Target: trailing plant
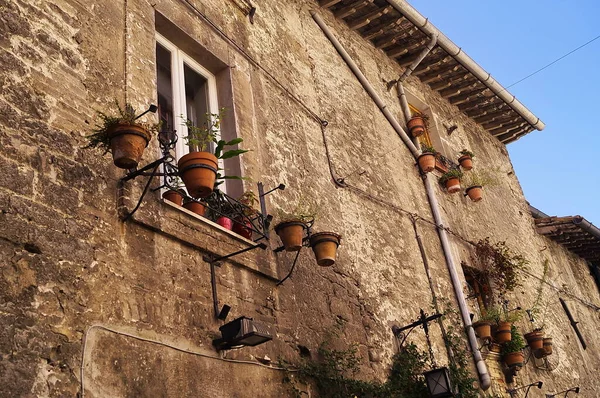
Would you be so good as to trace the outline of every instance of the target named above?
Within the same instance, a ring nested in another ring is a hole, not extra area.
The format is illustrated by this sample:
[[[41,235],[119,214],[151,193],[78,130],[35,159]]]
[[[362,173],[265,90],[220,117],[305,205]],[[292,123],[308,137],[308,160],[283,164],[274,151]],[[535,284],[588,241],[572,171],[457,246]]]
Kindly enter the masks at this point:
[[[475,156],[474,153],[466,149],[464,149],[459,152],[461,156],[468,156],[472,158],[476,157]]]
[[[525,340],[515,325],[511,325],[511,340],[503,344],[502,349],[502,354],[504,355],[512,353],[518,352],[525,348],[526,346]]]
[[[464,398],[478,398],[479,394],[478,389],[473,386],[477,380],[470,371],[471,366],[470,352],[466,346],[466,337],[461,328],[454,326],[460,323],[460,318],[457,310],[447,303],[443,312],[444,318],[450,321],[450,327],[449,325],[444,336],[444,341],[449,352],[452,353],[448,366],[452,385],[457,393],[455,397]]]
[[[544,287],[547,282],[549,266],[549,261],[550,260],[546,259],[543,264],[543,273],[538,286],[536,290],[536,297],[533,304],[531,309],[529,310],[530,316],[532,322],[536,322],[540,316],[540,314],[542,318],[541,323],[535,330],[542,330],[545,325],[545,318],[547,311],[548,306],[544,306],[542,311],[543,297],[543,293]]]
[[[430,146],[426,144],[422,143],[421,146],[422,153],[428,153],[435,154],[437,153],[436,149],[432,146]]]
[[[100,111],[95,111],[99,120],[92,130],[93,134],[86,136],[89,142],[84,148],[99,148],[103,150],[105,154],[110,152],[111,148],[110,144],[111,138],[108,133],[113,129],[120,124],[136,125],[142,127],[151,133],[158,133],[161,123],[147,123],[136,120],[136,112],[132,105],[127,102],[123,108],[115,98],[114,103],[117,109],[117,113],[107,113]]]
[[[498,290],[501,297],[507,292],[513,291],[516,287],[521,286],[521,279],[520,272],[527,269],[528,262],[523,256],[513,253],[507,246],[505,242],[499,242],[492,244],[488,238],[479,241],[475,244],[474,261],[478,264],[480,269],[491,279]]]
[[[448,180],[455,178],[462,179],[463,175],[462,171],[456,168],[452,168],[442,175],[439,180],[440,184],[445,185]]]
[[[288,363],[283,365],[290,370],[283,382],[289,383],[290,388],[297,397],[301,397],[302,393],[295,385],[294,375],[304,383],[312,381],[318,390],[319,396],[335,398],[346,398],[350,397],[371,398],[397,397],[406,398],[420,398],[427,395],[427,389],[423,373],[428,367],[427,360],[427,354],[418,350],[414,344],[409,344],[393,357],[391,369],[386,382],[360,380],[356,378],[359,371],[359,364],[361,359],[358,355],[358,347],[355,343],[345,350],[339,350],[331,349],[326,341],[319,346],[317,360],[307,360],[290,368]]]

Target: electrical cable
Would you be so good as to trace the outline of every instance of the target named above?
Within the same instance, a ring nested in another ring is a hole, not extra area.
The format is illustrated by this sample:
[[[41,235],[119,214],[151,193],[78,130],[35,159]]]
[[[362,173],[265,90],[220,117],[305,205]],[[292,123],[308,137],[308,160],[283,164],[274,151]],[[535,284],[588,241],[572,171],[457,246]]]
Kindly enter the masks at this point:
[[[260,366],[272,370],[282,371],[297,372],[297,369],[290,369],[281,367],[269,366],[258,362],[242,360],[226,359],[228,358],[217,357],[183,348],[167,343],[126,332],[116,330],[112,328],[99,324],[94,324],[87,329],[83,337],[82,348],[82,357],[80,373],[81,398],[84,398],[85,391],[84,376],[87,339],[91,330],[94,329],[99,329],[110,332],[115,334],[133,338],[140,341],[147,342],[170,348],[183,353],[190,354],[206,358],[218,360],[226,362],[251,365]]]

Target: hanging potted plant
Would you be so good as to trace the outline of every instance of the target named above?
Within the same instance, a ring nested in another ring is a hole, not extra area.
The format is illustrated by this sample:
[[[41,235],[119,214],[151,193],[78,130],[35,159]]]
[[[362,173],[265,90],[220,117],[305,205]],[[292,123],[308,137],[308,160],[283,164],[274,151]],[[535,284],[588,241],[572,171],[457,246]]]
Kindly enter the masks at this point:
[[[341,240],[341,235],[331,232],[320,232],[311,235],[309,241],[319,266],[331,266],[335,264],[337,249],[339,247]]]
[[[160,124],[150,124],[137,121],[135,109],[127,102],[124,109],[120,107],[118,101],[114,101],[117,108],[117,114],[107,114],[100,111],[96,112],[100,120],[93,130],[93,134],[86,137],[89,141],[88,145],[84,148],[99,148],[104,150],[104,154],[110,152],[113,157],[113,162],[115,166],[123,169],[132,169],[136,168],[146,148],[154,133],[158,132]]]
[[[475,155],[470,151],[466,149],[463,149],[460,153],[461,156],[457,159],[461,167],[462,168],[467,171],[472,169],[473,165],[472,159],[473,159]]]
[[[417,137],[425,133],[427,129],[428,121],[428,116],[424,114],[420,113],[416,113],[408,120],[407,126],[409,131],[413,137]]]
[[[243,205],[242,210],[243,216],[239,215],[234,219],[233,231],[247,239],[252,239],[253,225],[251,220],[258,212],[255,207],[258,201],[254,192],[250,190],[248,190],[237,199]]]
[[[510,368],[515,367],[523,367],[524,357],[522,350],[525,348],[525,343],[522,336],[513,324],[510,331],[511,335],[511,339],[503,345],[502,351],[503,359],[504,363]]]
[[[191,120],[187,119],[184,124],[188,130],[188,135],[183,137],[190,149],[190,153],[180,158],[178,162],[179,174],[183,181],[190,196],[197,198],[204,198],[211,194],[216,185],[222,183],[222,179],[242,179],[237,176],[222,176],[219,172],[218,159],[228,159],[247,152],[247,150],[236,149],[224,151],[224,147],[236,145],[242,142],[243,138],[237,138],[230,141],[216,140],[224,110],[222,108],[220,114],[207,114],[205,123],[201,126],[195,126]],[[213,153],[207,151],[212,143],[216,145]]]
[[[185,197],[186,198],[183,204],[183,207],[187,209],[200,216],[204,216],[206,208],[205,207],[202,203],[194,199]]]
[[[423,144],[421,146],[422,152],[417,159],[420,169],[425,173],[433,171],[435,168],[436,161],[435,154],[436,156],[436,151],[434,147]]]
[[[462,179],[463,174],[458,168],[454,168],[449,170],[440,177],[440,184],[446,187],[447,193],[455,193],[461,191],[460,181],[461,177]]]
[[[280,238],[286,251],[299,251],[303,245],[304,235],[304,231],[308,229],[314,222],[317,212],[316,206],[307,202],[302,197],[293,211],[287,212],[280,210],[277,217],[280,221],[274,226],[274,230]]]
[[[464,197],[468,196],[472,201],[477,202],[481,200],[483,196],[483,186],[492,186],[497,184],[496,179],[488,173],[484,171],[478,172],[472,172],[465,175],[462,181],[466,187]]]
[[[538,349],[543,349],[543,338],[544,334],[543,330],[539,329],[534,329],[533,331],[525,334],[524,337],[526,340],[528,345],[532,351],[534,351]]]
[[[482,310],[482,314],[477,322],[473,323],[473,327],[476,334],[480,339],[490,341],[492,338],[492,334],[491,327],[493,324],[497,324],[500,318],[500,313],[498,307],[492,307],[485,309],[485,311]]]

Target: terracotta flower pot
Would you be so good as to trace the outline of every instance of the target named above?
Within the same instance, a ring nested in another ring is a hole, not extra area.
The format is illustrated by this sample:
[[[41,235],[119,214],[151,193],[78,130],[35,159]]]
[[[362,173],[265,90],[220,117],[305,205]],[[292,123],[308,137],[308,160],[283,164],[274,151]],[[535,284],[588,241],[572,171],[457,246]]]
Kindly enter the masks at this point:
[[[458,161],[462,169],[467,170],[467,171],[472,169],[473,165],[473,164],[471,156],[467,155],[462,155],[464,156],[459,157]]]
[[[491,323],[486,321],[480,321],[473,323],[473,327],[476,334],[480,339],[491,340]]]
[[[508,353],[503,356],[503,360],[508,367],[513,367],[517,366],[522,367],[523,365],[524,360],[524,356],[522,352],[518,351],[519,352]]]
[[[222,216],[216,219],[216,223],[223,227],[224,228],[230,230],[232,230],[233,225],[233,221],[230,218]]]
[[[118,124],[107,131],[107,135],[110,140],[111,151],[113,158],[113,162],[115,166],[124,169],[129,169],[136,168],[143,154],[144,150],[148,144],[152,136],[145,128],[139,125],[122,124]]]
[[[253,224],[248,218],[244,217],[237,217],[233,225],[232,231],[245,238],[251,240],[253,232]]]
[[[483,191],[481,186],[473,186],[466,189],[466,194],[472,201],[477,202],[481,200],[483,195]]]
[[[215,182],[218,164],[217,159],[214,155],[208,152],[192,152],[180,158],[178,162],[179,174],[183,181],[190,196],[197,198],[202,198],[210,195],[213,190]]]
[[[425,173],[433,171],[435,168],[435,154],[429,153],[430,152],[425,152],[420,155],[417,160],[420,168]]]
[[[162,196],[163,199],[167,200],[176,204],[181,207],[183,203],[183,197],[182,193],[176,190],[169,190],[165,192],[164,192]]]
[[[205,206],[202,204],[197,202],[191,201],[183,204],[183,207],[201,216],[204,216],[205,212]]]
[[[450,193],[455,193],[461,191],[460,180],[461,179],[457,178],[452,177],[454,178],[449,178],[446,182],[446,188],[449,194]]]
[[[543,338],[543,347],[535,350],[534,352],[534,356],[539,359],[547,356],[552,354],[553,352],[552,342],[552,338]]]
[[[275,227],[275,231],[279,236],[286,251],[297,251],[301,249],[304,235],[304,229],[307,228],[305,223],[299,220],[290,220],[279,223]]]
[[[543,348],[543,332],[541,331],[533,331],[531,332],[524,335],[528,345],[532,351]]]
[[[337,249],[341,240],[341,236],[332,232],[319,232],[321,233],[316,233],[310,236],[310,245],[314,252],[318,266],[331,266],[335,264]]]
[[[509,322],[499,322],[498,325],[496,333],[494,337],[496,342],[501,344],[506,342],[511,341],[511,328],[512,324]]]
[[[414,116],[408,121],[407,126],[409,131],[413,137],[417,137],[421,135],[425,132],[425,123],[422,117],[420,116]]]

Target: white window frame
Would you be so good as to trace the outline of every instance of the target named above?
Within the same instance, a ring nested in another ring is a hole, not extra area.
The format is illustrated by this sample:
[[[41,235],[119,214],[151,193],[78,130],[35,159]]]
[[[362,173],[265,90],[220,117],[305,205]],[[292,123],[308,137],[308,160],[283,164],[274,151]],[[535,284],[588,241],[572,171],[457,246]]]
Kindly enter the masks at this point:
[[[187,112],[184,81],[184,65],[188,66],[192,70],[199,74],[207,80],[208,94],[208,109],[211,114],[219,114],[219,110],[216,79],[214,75],[191,57],[181,50],[174,44],[158,33],[156,33],[156,42],[171,53],[171,62],[173,98],[173,111],[174,127],[177,131],[178,139],[175,149],[176,160],[189,153],[190,151],[183,138],[188,135],[188,130],[184,123],[187,118]],[[223,160],[219,158],[218,162],[219,168],[224,169]],[[217,129],[216,138],[220,140],[220,130]],[[225,184],[221,185],[220,190],[225,191]],[[181,119],[179,125],[174,121]]]

